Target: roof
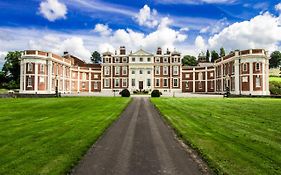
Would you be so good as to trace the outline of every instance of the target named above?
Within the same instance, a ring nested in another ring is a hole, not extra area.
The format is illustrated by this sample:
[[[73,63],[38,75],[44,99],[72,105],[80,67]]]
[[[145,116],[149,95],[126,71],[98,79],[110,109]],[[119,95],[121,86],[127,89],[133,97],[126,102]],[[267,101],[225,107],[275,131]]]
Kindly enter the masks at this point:
[[[140,55],[144,56],[142,55],[148,56],[152,56],[154,55],[148,52],[143,50],[144,49],[139,49],[139,50],[129,55]]]

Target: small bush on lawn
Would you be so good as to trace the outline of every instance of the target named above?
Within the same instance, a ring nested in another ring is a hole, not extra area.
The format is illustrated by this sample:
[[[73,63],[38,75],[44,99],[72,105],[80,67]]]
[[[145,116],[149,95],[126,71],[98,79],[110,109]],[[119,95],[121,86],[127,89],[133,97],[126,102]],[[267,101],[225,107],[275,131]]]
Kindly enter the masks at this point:
[[[281,82],[273,81],[271,82],[270,83],[270,88],[269,86],[270,92],[273,96],[274,95],[281,95]]]
[[[123,89],[119,94],[123,97],[130,97],[130,93],[128,89]]]
[[[151,93],[151,97],[159,97],[163,94],[158,90],[153,90]]]

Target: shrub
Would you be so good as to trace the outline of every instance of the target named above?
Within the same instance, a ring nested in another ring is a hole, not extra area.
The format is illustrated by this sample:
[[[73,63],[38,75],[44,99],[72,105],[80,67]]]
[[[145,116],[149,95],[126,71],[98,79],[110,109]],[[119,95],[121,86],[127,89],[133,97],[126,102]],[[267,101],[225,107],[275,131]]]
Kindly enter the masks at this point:
[[[119,94],[123,97],[130,97],[130,93],[128,89],[123,89]]]
[[[271,82],[270,83],[270,87],[269,85],[270,93],[273,95],[281,95],[281,82],[273,81]]]
[[[159,97],[163,94],[158,90],[153,90],[151,93],[151,97]]]

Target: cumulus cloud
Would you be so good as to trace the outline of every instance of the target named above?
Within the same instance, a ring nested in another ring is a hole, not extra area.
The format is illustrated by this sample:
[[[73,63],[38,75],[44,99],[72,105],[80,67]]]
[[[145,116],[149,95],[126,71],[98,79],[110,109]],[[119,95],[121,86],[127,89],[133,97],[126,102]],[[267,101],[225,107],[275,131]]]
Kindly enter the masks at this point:
[[[281,12],[281,2],[276,5],[275,6],[276,12],[277,10],[280,14]]]
[[[39,10],[40,12],[44,17],[50,21],[55,21],[55,20],[63,18],[64,20],[66,17],[67,11],[67,7],[62,3],[57,0],[45,0],[47,1],[42,1],[40,4]]]
[[[29,48],[34,49],[43,50],[47,50],[56,53],[62,53],[65,51],[67,51],[72,54],[81,58],[81,59],[85,59],[88,60],[91,56],[91,54],[89,50],[85,48],[83,39],[79,37],[74,36],[69,38],[64,39],[56,36],[54,35],[47,35],[42,38],[37,40],[30,40],[29,43]]]
[[[195,47],[198,49],[196,50],[203,51],[207,48],[206,47],[205,41],[202,36],[200,36],[200,35],[196,37],[195,42]]]
[[[200,33],[204,33],[215,34],[219,32],[224,28],[229,25],[229,23],[227,19],[228,18],[222,18],[212,25],[209,25],[205,27],[200,30]]]
[[[230,4],[236,2],[236,0],[156,0],[157,3],[166,4],[200,4],[204,3],[213,4]]]
[[[259,15],[249,20],[250,21],[237,22],[223,29],[220,33],[216,34],[209,38],[208,43],[210,48],[217,49],[223,46],[229,50],[239,49],[258,48],[264,48],[271,51],[278,49],[278,45],[281,40],[281,24],[280,17],[273,16],[273,15],[267,12]]]
[[[139,25],[148,27],[152,28],[158,25],[157,15],[157,11],[154,9],[149,9],[151,8],[147,5],[143,5],[145,6],[141,9],[140,10],[138,14],[134,16],[136,17],[135,18]]]
[[[112,30],[112,29],[109,28],[108,25],[100,24],[96,24],[94,30],[94,32],[100,33],[102,36],[107,36],[111,34]]]

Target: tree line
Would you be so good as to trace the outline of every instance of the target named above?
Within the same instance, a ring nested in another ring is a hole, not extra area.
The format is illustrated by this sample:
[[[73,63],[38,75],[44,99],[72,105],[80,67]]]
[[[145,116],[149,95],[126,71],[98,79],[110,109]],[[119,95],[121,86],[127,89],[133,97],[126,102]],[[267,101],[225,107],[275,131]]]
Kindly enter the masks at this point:
[[[5,62],[2,68],[2,70],[0,70],[0,88],[13,89],[19,89],[20,85],[20,63],[21,51],[16,51],[12,52],[8,52],[8,53],[5,58]],[[219,53],[218,53],[214,50],[211,51],[211,53],[208,49],[204,55],[205,62],[213,62],[221,57],[222,57],[226,55],[224,48],[221,48]],[[280,51],[273,51],[270,56],[271,58],[269,62],[270,64],[270,68],[278,68],[281,64],[281,55]],[[195,57],[190,55],[185,55],[182,60],[183,65],[190,66],[197,66],[198,64],[198,58]],[[99,52],[97,51],[93,51],[91,57],[91,62],[95,64],[101,62],[101,56]]]

